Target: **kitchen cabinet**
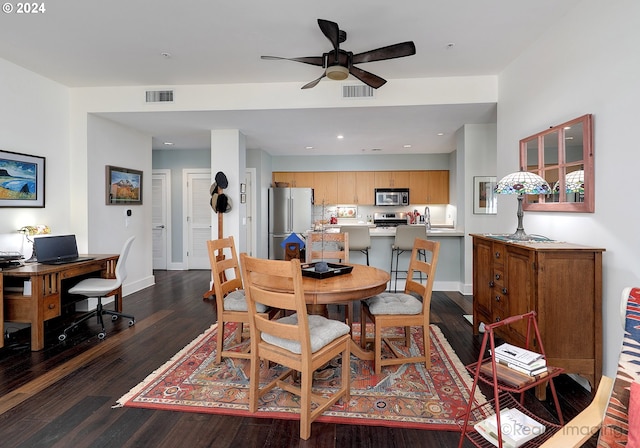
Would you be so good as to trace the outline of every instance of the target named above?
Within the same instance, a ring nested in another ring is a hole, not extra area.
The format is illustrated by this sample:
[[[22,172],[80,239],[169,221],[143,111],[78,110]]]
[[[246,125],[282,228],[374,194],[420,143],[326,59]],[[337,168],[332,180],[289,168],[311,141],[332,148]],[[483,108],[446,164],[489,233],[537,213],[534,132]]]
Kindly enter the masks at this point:
[[[326,204],[343,204],[374,205],[374,188],[410,188],[410,200],[412,204],[449,204],[449,170],[420,170],[418,171],[342,171],[320,172],[272,172],[272,182],[286,182],[292,187],[305,187],[314,188],[315,203],[320,204],[324,198]]]
[[[370,171],[355,172],[356,176],[356,192],[357,204],[364,205],[373,205],[375,199],[374,195],[375,183],[375,173]]]
[[[375,188],[409,188],[409,171],[375,171],[374,179],[375,183]]]
[[[312,188],[314,188],[314,202],[316,205],[329,204],[334,204],[338,203],[337,194],[338,189],[337,178],[337,172],[313,172],[313,183]]]
[[[343,171],[337,173],[337,204],[344,204],[374,205],[374,172],[368,171]]]
[[[288,183],[290,187],[305,188],[313,188],[313,184],[314,180],[313,172],[272,172],[272,182],[284,182]]]
[[[449,170],[423,170],[421,171],[409,171],[410,200],[412,204],[449,204]]]
[[[565,368],[567,373],[582,374],[594,387],[602,372],[602,257],[603,249],[561,242],[511,242],[501,237],[473,234],[473,312],[474,334],[478,334],[480,323],[488,324],[531,311],[536,311],[540,335],[545,347],[548,364]],[[524,347],[527,332],[526,323],[522,322],[499,328],[498,335],[506,341]]]

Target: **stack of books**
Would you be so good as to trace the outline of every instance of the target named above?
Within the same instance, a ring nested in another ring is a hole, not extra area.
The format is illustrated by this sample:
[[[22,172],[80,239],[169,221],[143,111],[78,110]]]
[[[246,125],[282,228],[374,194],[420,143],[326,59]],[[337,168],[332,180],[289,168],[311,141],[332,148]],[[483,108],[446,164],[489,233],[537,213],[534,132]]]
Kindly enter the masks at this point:
[[[520,446],[545,432],[546,428],[543,424],[537,421],[515,408],[508,408],[500,410],[500,423],[503,448],[516,448]],[[497,418],[495,414],[473,425],[475,430],[484,438],[495,446],[500,446],[498,441]]]
[[[532,376],[536,376],[547,372],[546,359],[543,358],[541,354],[506,343],[495,348],[494,354],[496,361],[507,366],[512,369]]]
[[[518,388],[542,378],[548,374],[548,370],[546,365],[546,361],[541,354],[506,343],[496,347],[494,355],[496,366],[496,377],[505,384]],[[493,369],[491,361],[487,361],[481,365],[481,373],[489,377],[493,378]]]

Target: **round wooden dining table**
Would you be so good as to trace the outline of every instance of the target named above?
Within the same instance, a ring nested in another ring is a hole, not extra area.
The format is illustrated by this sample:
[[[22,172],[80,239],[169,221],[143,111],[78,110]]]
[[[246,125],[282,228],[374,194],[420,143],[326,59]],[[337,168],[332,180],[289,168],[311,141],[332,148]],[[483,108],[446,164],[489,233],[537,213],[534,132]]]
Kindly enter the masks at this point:
[[[389,273],[381,269],[370,266],[357,264],[348,264],[354,268],[350,273],[324,278],[319,278],[303,276],[303,286],[308,313],[327,316],[327,304],[342,304],[367,298],[385,291],[390,278]],[[361,359],[373,359],[373,352],[362,350],[358,344],[351,343],[351,352]]]
[[[390,279],[389,273],[381,269],[370,266],[355,264],[347,264],[353,266],[353,270],[349,273],[334,276],[325,278],[319,278],[303,276],[303,288],[305,292],[305,299],[307,304],[311,305],[310,309],[316,309],[321,310],[329,304],[343,303],[362,299],[376,295],[384,291]]]

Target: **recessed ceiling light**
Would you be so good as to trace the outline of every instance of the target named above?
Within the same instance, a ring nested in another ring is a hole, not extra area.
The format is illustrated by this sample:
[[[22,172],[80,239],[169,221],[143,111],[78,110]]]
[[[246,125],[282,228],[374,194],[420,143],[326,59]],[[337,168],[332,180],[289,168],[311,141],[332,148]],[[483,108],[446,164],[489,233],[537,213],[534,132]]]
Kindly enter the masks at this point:
[[[452,49],[455,45],[455,43],[449,43],[446,45],[446,49]]]
[[[164,145],[168,146],[172,146],[175,144],[172,142],[164,142]]]
[[[438,136],[442,136],[445,134],[442,132],[437,133]]]
[[[371,151],[382,151],[382,149],[380,148],[372,148]]]
[[[342,135],[337,135],[337,138],[340,139],[344,139],[344,136]]]
[[[310,150],[315,148],[312,146],[306,146],[305,149]]]
[[[172,57],[171,53],[167,52],[161,52],[161,56],[165,58],[166,59],[168,59]]]
[[[413,146],[409,144],[405,144],[404,146],[403,144],[403,148],[410,148]]]

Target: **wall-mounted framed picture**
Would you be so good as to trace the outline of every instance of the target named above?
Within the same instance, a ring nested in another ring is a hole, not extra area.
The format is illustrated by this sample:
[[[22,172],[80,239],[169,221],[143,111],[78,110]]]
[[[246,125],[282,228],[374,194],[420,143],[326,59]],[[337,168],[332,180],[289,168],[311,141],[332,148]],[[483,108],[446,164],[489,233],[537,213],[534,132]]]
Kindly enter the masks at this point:
[[[124,204],[133,205],[142,205],[143,202],[142,189],[143,172],[138,170],[118,167],[107,165],[105,177],[106,179],[106,205],[113,205]]]
[[[497,180],[495,176],[474,176],[474,183],[473,214],[497,214],[497,195],[495,192],[495,188],[497,184]]]
[[[0,150],[0,207],[39,207],[41,208],[45,206],[45,158],[42,157]]]

